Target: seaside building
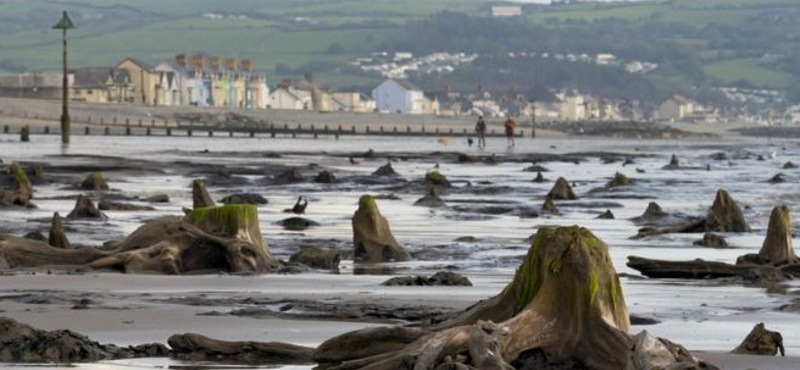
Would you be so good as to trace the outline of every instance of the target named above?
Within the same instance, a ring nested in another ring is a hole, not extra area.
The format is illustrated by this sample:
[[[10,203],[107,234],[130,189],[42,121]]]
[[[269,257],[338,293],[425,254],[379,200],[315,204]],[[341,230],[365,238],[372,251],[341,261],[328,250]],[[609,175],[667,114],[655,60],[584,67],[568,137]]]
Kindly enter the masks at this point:
[[[422,90],[416,87],[406,80],[396,79],[387,79],[372,90],[372,97],[375,101],[377,110],[384,113],[417,114],[423,114],[425,106],[425,97]]]

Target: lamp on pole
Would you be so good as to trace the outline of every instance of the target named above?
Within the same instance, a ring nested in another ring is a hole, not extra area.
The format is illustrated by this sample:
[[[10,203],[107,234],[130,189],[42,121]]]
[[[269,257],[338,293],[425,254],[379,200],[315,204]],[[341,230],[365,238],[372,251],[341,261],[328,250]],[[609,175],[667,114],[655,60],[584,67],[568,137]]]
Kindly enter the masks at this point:
[[[69,97],[67,67],[67,30],[76,28],[65,10],[62,17],[59,21],[53,28],[62,30],[63,54],[62,69],[63,67],[62,104],[62,114],[60,119],[62,143],[64,144],[68,144],[70,140],[70,119],[68,111],[68,103]]]

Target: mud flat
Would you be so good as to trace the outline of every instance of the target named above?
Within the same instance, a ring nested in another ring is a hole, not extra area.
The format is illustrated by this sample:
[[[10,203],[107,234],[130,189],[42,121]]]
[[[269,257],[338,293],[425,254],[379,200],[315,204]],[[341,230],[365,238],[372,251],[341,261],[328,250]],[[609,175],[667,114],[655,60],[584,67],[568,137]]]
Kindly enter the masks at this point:
[[[42,169],[42,178],[34,181],[33,208],[3,208],[2,232],[20,236],[33,230],[47,235],[53,213],[69,214],[78,194],[150,206],[155,210],[107,211],[108,221],[64,220],[64,230],[72,244],[97,247],[110,240],[123,238],[154,217],[183,214],[182,208],[192,206],[192,180],[204,179],[213,202],[239,192],[260,194],[269,202],[258,206],[259,228],[275,259],[284,260],[304,246],[317,246],[342,252],[338,274],[317,270],[242,276],[224,273],[187,276],[130,275],[103,271],[13,271],[0,275],[0,314],[48,330],[69,328],[101,342],[125,345],[152,342],[165,343],[170,334],[194,331],[217,339],[279,341],[314,347],[330,337],[361,328],[433,319],[440,314],[459,311],[504,289],[531,245],[526,239],[543,226],[583,225],[607,243],[611,261],[617,270],[630,314],[656,320],[656,324],[633,326],[703,352],[702,358],[729,368],[789,369],[800,348],[800,329],[795,312],[780,308],[792,304],[799,284],[789,280],[768,289],[734,280],[647,280],[624,264],[630,254],[660,259],[699,258],[714,261],[731,261],[741,254],[756,252],[764,239],[771,209],[779,202],[797,210],[800,197],[793,184],[800,176],[784,166],[786,162],[800,163],[800,146],[797,142],[741,138],[685,141],[609,141],[601,139],[519,140],[513,153],[506,151],[504,140],[489,140],[489,150],[479,150],[463,142],[439,143],[433,138],[409,141],[388,138],[306,139],[75,137],[70,148],[61,149],[56,136],[35,137],[33,143],[19,143],[13,135],[0,135],[0,157],[5,163],[18,162],[28,170]],[[631,240],[641,227],[632,221],[655,199],[671,215],[703,216],[719,188],[726,188],[739,204],[753,231],[724,233],[729,249],[711,249],[693,244],[704,235],[670,234]],[[353,259],[352,218],[362,194],[373,194],[397,241],[409,251],[409,261],[384,263],[375,271],[362,271]],[[737,346],[756,322],[782,333],[789,358],[716,355]],[[455,271],[471,279],[473,287],[386,287],[379,285],[393,276],[428,275],[441,270]],[[445,206],[433,208],[412,205],[427,193],[426,174],[439,171],[451,184],[439,195]],[[541,212],[542,204],[559,176],[567,180],[578,200],[555,200],[560,215]],[[309,199],[303,216],[319,224],[302,231],[285,230],[281,224],[299,196]],[[90,173],[102,172],[111,189],[98,192],[76,188]],[[176,363],[144,359],[113,362],[107,366],[152,368]],[[618,171],[631,179],[629,186],[606,187]],[[375,177],[371,173],[390,162],[396,177]],[[319,183],[313,180],[323,169],[335,174],[336,182]],[[781,171],[789,181],[775,185],[766,181]],[[282,175],[294,167],[300,178],[287,183]],[[609,207],[614,212],[614,220],[595,219]],[[537,166],[546,181],[532,182],[537,173],[526,169]],[[153,195],[167,195],[166,203],[145,201]],[[665,170],[673,153],[678,156],[679,165]]]

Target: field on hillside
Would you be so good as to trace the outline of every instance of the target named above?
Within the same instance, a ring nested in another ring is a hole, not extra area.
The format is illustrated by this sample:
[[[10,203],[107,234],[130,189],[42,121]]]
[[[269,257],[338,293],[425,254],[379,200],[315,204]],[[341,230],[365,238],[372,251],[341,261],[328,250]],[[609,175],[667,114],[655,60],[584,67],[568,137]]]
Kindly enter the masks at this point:
[[[418,21],[445,11],[482,16],[493,3],[485,0],[233,0],[222,2],[214,0],[139,0],[134,2],[119,0],[0,0],[0,74],[24,71],[57,71],[60,65],[60,33],[50,28],[59,19],[62,8],[68,10],[78,28],[70,32],[70,65],[75,66],[112,65],[125,57],[134,56],[151,63],[171,61],[175,54],[203,52],[219,56],[252,59],[255,68],[268,73],[273,83],[283,78],[297,78],[311,72],[320,84],[336,87],[372,85],[380,79],[374,76],[366,76],[346,67],[350,60],[387,47],[414,44],[410,28]],[[800,48],[800,25],[794,21],[800,17],[800,3],[783,0],[704,0],[633,3],[583,3],[564,5],[524,5],[523,18],[508,20],[506,26],[522,25],[560,31],[578,36],[601,29],[615,36],[601,40],[609,45],[594,45],[593,50],[615,50],[635,38],[635,42],[626,52],[631,55],[641,51],[643,61],[653,57],[653,49],[670,51],[672,46],[679,48],[660,64],[667,65],[659,79],[675,79],[675,85],[686,84],[718,85],[736,83],[768,88],[789,88],[799,79],[798,72],[779,64],[762,62],[759,58],[766,54],[792,59]],[[499,51],[510,48],[502,39],[488,37],[476,41],[493,40]],[[278,63],[290,68],[275,74]],[[529,42],[534,47],[538,41],[534,33]],[[221,19],[209,19],[210,13]],[[656,46],[647,51],[647,43]],[[579,54],[587,50],[570,50]]]

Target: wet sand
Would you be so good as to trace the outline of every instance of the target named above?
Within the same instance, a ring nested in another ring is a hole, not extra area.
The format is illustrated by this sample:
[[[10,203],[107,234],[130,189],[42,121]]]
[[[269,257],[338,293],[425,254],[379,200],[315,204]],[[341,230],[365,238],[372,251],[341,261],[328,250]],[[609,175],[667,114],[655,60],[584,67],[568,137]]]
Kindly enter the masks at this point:
[[[520,140],[514,152],[505,151],[504,140],[489,140],[489,149],[481,151],[458,142],[445,147],[432,139],[409,141],[385,139],[309,140],[259,140],[216,138],[77,138],[69,149],[62,149],[53,135],[24,145],[10,135],[0,135],[0,155],[5,160],[34,160],[57,165],[93,164],[109,156],[135,159],[162,166],[166,173],[128,171],[108,172],[111,187],[128,196],[164,192],[173,199],[147,214],[111,212],[111,221],[101,226],[74,222],[68,234],[74,241],[95,245],[127,234],[151,216],[181,213],[181,206],[191,203],[188,185],[194,176],[174,163],[191,162],[193,166],[221,165],[247,167],[273,163],[304,166],[312,162],[343,175],[367,174],[386,162],[385,156],[374,160],[359,157],[356,164],[348,163],[347,154],[375,147],[382,153],[432,153],[442,150],[480,155],[523,155],[536,152],[563,154],[594,151],[621,152],[636,157],[634,166],[606,162],[590,154],[584,163],[546,162],[548,183],[531,184],[534,173],[522,171],[532,163],[518,162],[479,164],[445,162],[435,155],[392,162],[395,169],[408,179],[419,179],[436,165],[452,180],[491,183],[480,186],[511,189],[494,194],[471,193],[463,189],[444,196],[450,203],[474,205],[476,201],[509,202],[516,206],[538,207],[555,178],[562,175],[575,182],[580,202],[559,202],[563,216],[526,219],[511,215],[490,215],[410,206],[421,194],[399,191],[399,200],[379,200],[380,207],[392,224],[393,232],[419,259],[395,266],[399,275],[425,274],[451,265],[474,282],[473,288],[409,287],[388,288],[378,285],[389,276],[353,275],[352,261],[344,261],[340,276],[314,272],[297,275],[233,276],[138,276],[104,273],[77,275],[17,274],[0,277],[0,313],[43,329],[68,328],[88,335],[93,339],[122,345],[145,342],[164,342],[172,333],[197,332],[221,339],[283,341],[313,346],[334,335],[375,323],[198,315],[213,311],[226,312],[249,306],[238,298],[300,299],[330,302],[378,302],[393,305],[424,305],[460,309],[503,290],[528,247],[524,239],[540,226],[578,224],[587,226],[609,245],[612,260],[619,273],[638,274],[624,265],[627,254],[670,259],[701,258],[731,262],[742,253],[755,251],[761,244],[769,209],[780,201],[798,210],[800,198],[793,181],[776,185],[762,184],[788,160],[800,163],[800,144],[791,141],[771,142],[734,138],[702,142],[585,140]],[[639,279],[625,275],[622,280],[629,312],[661,321],[658,325],[635,327],[632,332],[646,330],[694,349],[707,351],[730,369],[796,369],[792,359],[716,355],[736,346],[756,322],[766,321],[768,328],[783,333],[790,356],[800,351],[800,330],[796,313],[776,311],[794,297],[734,283],[696,281]],[[271,202],[260,210],[261,229],[277,257],[284,259],[300,244],[315,240],[334,240],[345,245],[352,236],[349,223],[359,193],[391,193],[387,187],[367,187],[346,183],[327,187],[307,182],[288,186],[262,186],[254,182],[232,188],[211,187],[214,196],[245,190],[263,193]],[[656,198],[666,210],[699,214],[709,206],[718,187],[726,187],[738,201],[748,206],[745,213],[755,232],[727,235],[731,250],[711,250],[691,245],[698,235],[681,235],[643,240],[629,240],[638,227],[627,220],[642,213],[648,202]],[[46,228],[48,218],[54,211],[67,212],[74,202],[59,197],[77,193],[58,184],[36,187],[39,209],[4,211],[4,227],[17,231]],[[284,231],[274,223],[287,216],[281,210],[290,206],[299,193],[312,198],[307,216],[321,222],[322,226],[299,234]],[[590,189],[602,187],[617,170],[639,181],[628,193],[590,195]],[[108,365],[112,368],[165,366],[162,360],[131,361]],[[217,298],[218,304],[202,306],[171,302],[170,298]],[[591,204],[619,203],[613,210],[617,220],[593,220],[603,209]],[[678,153],[688,170],[661,171],[672,153]],[[52,303],[21,303],[19,299],[4,299],[22,294],[52,297]],[[74,301],[83,296],[95,302],[85,310],[73,310]],[[733,165],[708,157],[719,150],[727,153]],[[477,243],[454,243],[455,237],[473,235]],[[777,158],[757,162],[756,155],[777,152]],[[288,153],[279,158],[267,157],[265,152]],[[789,180],[797,180],[797,174],[786,171]],[[798,287],[792,282],[786,290],[790,294]],[[425,254],[442,249],[448,253]]]

